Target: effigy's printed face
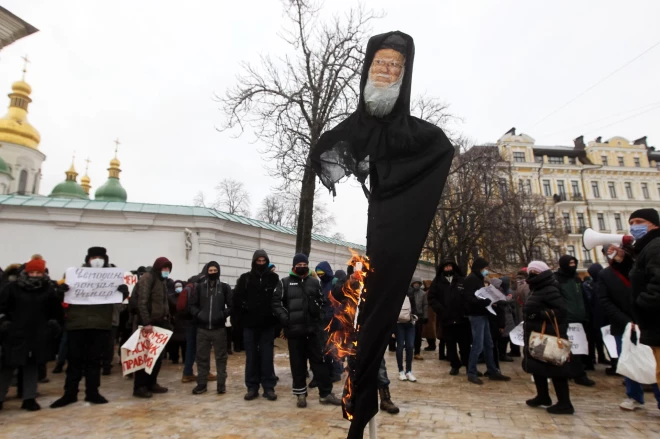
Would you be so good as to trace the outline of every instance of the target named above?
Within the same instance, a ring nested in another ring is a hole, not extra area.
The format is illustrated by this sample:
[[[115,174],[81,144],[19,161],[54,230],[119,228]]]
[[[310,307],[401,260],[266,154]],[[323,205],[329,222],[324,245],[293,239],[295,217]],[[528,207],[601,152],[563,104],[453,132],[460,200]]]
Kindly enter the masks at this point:
[[[369,79],[375,87],[386,87],[390,86],[399,80],[403,70],[405,60],[404,55],[397,51],[396,50],[387,48],[388,49],[381,49],[376,52],[369,71]]]

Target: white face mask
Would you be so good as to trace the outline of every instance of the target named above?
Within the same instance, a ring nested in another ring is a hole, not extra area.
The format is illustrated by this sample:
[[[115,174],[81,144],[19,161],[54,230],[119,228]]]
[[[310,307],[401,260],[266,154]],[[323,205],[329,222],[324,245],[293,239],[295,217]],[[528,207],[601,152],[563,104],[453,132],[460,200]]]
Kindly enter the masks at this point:
[[[93,259],[89,261],[90,266],[93,268],[103,268],[105,264],[105,263],[104,259]]]

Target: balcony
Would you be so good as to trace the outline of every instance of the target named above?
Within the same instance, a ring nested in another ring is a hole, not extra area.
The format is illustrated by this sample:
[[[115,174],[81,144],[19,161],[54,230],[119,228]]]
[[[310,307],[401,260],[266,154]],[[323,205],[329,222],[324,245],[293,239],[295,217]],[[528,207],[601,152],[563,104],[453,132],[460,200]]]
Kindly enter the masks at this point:
[[[571,200],[581,202],[579,201],[584,201],[584,198],[582,194],[575,194],[571,196]]]
[[[570,202],[583,202],[585,197],[581,194],[574,194],[569,196],[569,195],[565,193],[561,193],[559,194],[555,194],[553,195],[553,199],[555,203]]]
[[[589,228],[581,224],[581,226],[578,226],[577,231],[577,233],[582,234]]]
[[[564,226],[563,228],[564,232],[568,234],[572,234],[573,232],[573,228],[570,226]]]

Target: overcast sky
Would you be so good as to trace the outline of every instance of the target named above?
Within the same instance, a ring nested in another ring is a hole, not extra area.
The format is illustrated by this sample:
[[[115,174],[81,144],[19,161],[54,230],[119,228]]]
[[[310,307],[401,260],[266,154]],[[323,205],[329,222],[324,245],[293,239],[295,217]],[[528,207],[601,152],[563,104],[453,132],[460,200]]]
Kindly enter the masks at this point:
[[[253,215],[274,184],[249,132],[238,139],[215,129],[223,120],[212,97],[234,84],[240,61],[258,61],[259,54],[280,54],[287,49],[276,35],[283,24],[282,4],[274,0],[243,0],[239,2],[181,1],[117,1],[109,2],[24,0],[3,0],[3,6],[41,30],[0,51],[0,93],[9,92],[11,83],[20,78],[23,53],[30,57],[27,78],[33,89],[29,120],[41,132],[40,150],[46,154],[41,191],[45,195],[63,178],[75,149],[78,173],[84,174],[84,159],[90,155],[93,191],[107,179],[107,165],[114,153],[114,138],[120,138],[121,179],[130,201],[189,205],[199,189],[211,194],[215,185],[225,177],[243,181],[251,194]],[[421,1],[367,0],[365,6],[384,10],[386,17],[373,23],[373,34],[397,29],[412,34],[416,44],[413,95],[424,92],[443,99],[464,122],[457,128],[477,142],[494,142],[512,126],[534,137],[541,145],[572,145],[572,139],[584,133],[586,139],[619,135],[632,140],[647,135],[651,145],[660,144],[660,45],[562,110],[539,123],[541,119],[660,40],[660,2],[611,0],[535,2],[525,1]],[[339,186],[337,199],[323,198],[338,220],[334,230],[353,242],[364,243],[367,202],[355,182]],[[348,0],[325,1],[327,13],[339,12],[356,3]]]

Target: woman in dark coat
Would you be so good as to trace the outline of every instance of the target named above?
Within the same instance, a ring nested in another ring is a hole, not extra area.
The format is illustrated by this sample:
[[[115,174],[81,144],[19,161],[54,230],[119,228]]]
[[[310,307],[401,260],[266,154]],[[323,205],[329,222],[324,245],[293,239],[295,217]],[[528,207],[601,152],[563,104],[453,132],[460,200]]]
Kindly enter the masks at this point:
[[[552,414],[574,414],[574,409],[570,400],[568,379],[575,377],[569,361],[559,366],[532,358],[529,353],[529,337],[533,331],[541,333],[544,321],[546,324],[546,334],[555,336],[553,313],[557,320],[561,338],[568,340],[567,333],[566,310],[558,284],[552,272],[546,264],[540,261],[532,261],[528,267],[528,283],[531,293],[524,306],[524,349],[523,370],[533,375],[537,391],[536,397],[525,402],[532,407],[548,406],[547,411]],[[548,385],[548,377],[552,380],[558,400],[557,404],[553,405],[550,397]]]
[[[0,372],[0,409],[5,398],[13,376],[14,369],[21,367],[23,371],[23,410],[34,411],[41,409],[36,400],[38,373],[38,365],[46,363],[52,355],[54,341],[60,330],[59,322],[62,316],[60,301],[57,299],[54,286],[45,273],[45,261],[36,255],[26,264],[24,272],[19,276],[17,281],[7,284],[0,293],[0,339],[2,343],[2,364]]]

